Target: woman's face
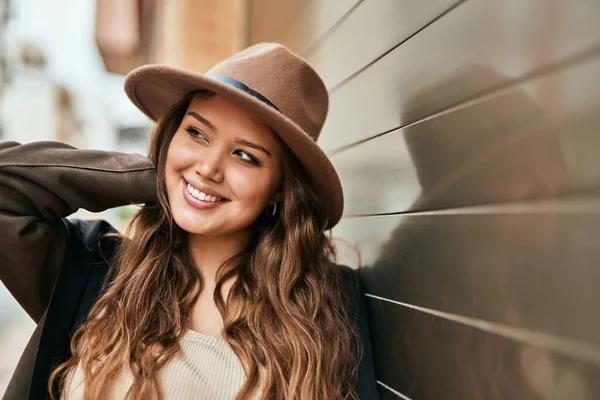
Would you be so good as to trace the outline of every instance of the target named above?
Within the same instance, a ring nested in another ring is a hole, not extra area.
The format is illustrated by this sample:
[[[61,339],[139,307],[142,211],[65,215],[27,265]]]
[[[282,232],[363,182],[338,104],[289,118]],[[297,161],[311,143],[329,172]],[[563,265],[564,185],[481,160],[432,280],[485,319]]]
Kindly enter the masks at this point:
[[[282,177],[282,149],[268,128],[250,116],[247,111],[216,95],[209,98],[195,97],[191,102],[184,117],[169,146],[165,169],[167,195],[174,219],[178,226],[191,234],[206,235],[228,235],[249,232],[251,225],[269,203],[280,200],[276,192]]]

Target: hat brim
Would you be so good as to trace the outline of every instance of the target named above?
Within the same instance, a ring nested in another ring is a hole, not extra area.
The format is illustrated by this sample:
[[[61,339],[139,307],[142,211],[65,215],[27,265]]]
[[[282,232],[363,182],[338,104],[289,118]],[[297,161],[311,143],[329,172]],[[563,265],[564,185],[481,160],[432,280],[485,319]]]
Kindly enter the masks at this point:
[[[336,225],[342,216],[344,203],[342,186],[338,174],[326,154],[307,133],[294,122],[278,111],[254,97],[230,85],[208,78],[201,74],[197,74],[173,67],[162,65],[147,65],[138,68],[129,73],[125,80],[125,92],[132,102],[146,115],[156,122],[167,113],[169,109],[191,91],[205,89],[225,97],[230,101],[256,115],[266,124],[273,129],[291,150],[305,169],[311,185],[327,209],[329,216],[328,230]]]

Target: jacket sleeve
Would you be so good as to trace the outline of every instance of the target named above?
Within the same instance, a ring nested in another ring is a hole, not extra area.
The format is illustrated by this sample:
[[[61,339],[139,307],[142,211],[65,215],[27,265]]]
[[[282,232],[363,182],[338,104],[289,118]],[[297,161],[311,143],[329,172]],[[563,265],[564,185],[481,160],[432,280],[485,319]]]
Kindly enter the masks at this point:
[[[151,160],[139,154],[79,149],[60,142],[47,141],[24,144],[13,142],[0,142],[0,279],[28,314],[37,322],[47,307],[54,284],[65,254],[67,243],[67,227],[64,218],[82,208],[94,212],[99,212],[120,205],[146,203],[156,201],[156,172]]]

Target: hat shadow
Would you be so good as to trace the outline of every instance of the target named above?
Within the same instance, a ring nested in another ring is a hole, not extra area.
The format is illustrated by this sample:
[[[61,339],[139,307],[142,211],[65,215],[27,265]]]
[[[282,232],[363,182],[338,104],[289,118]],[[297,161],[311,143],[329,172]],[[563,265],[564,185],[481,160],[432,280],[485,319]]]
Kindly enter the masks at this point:
[[[440,209],[556,197],[564,184],[565,172],[558,134],[552,126],[552,117],[543,111],[525,90],[518,88],[470,102],[440,110],[431,117],[406,129],[403,136],[421,187],[421,194],[411,207],[412,211]],[[462,69],[451,76],[427,87],[409,97],[402,111],[407,120],[440,92],[454,93],[458,91],[460,86],[474,80],[502,82],[508,80],[488,67],[473,65]]]
[[[403,129],[403,137],[421,188],[421,193],[405,214],[384,217],[397,219],[397,223],[379,249],[371,266],[362,270],[363,278],[378,296],[445,312],[483,319],[496,318],[501,322],[518,324],[524,320],[548,323],[549,314],[539,315],[531,300],[548,286],[532,287],[533,280],[545,272],[540,269],[557,263],[557,215],[553,213],[527,215],[496,213],[493,209],[507,203],[557,198],[565,186],[566,176],[560,142],[552,120],[524,89],[517,88],[449,107]],[[378,376],[388,376],[392,370],[401,381],[393,383],[411,398],[484,398],[495,399],[536,397],[534,378],[523,364],[525,346],[480,330],[403,306],[372,308],[379,316],[382,346],[374,345]],[[403,121],[409,121],[442,93],[452,93],[474,80],[507,81],[498,72],[484,66],[472,65],[413,94],[402,108]],[[472,206],[491,206],[492,211],[482,214],[469,211]],[[534,267],[527,270],[520,266]]]

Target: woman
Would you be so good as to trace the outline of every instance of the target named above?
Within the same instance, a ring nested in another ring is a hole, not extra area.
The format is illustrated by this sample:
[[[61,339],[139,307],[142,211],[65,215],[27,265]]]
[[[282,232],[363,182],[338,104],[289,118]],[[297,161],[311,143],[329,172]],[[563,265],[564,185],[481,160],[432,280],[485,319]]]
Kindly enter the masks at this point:
[[[340,220],[344,199],[338,175],[322,150],[315,143],[327,114],[328,96],[322,80],[306,62],[281,45],[259,43],[216,65],[206,76],[164,66],[143,66],[126,76],[125,91],[136,106],[158,123],[150,140],[149,158],[123,153],[80,150],[55,142],[27,144],[7,143],[0,146],[0,271],[3,282],[38,324],[7,392],[8,398],[82,398],[182,399],[187,398],[286,399],[377,398],[362,286],[354,270],[334,263],[334,249],[325,232]],[[104,221],[77,221],[64,218],[79,208],[97,211],[129,203],[144,203],[122,238]]]

